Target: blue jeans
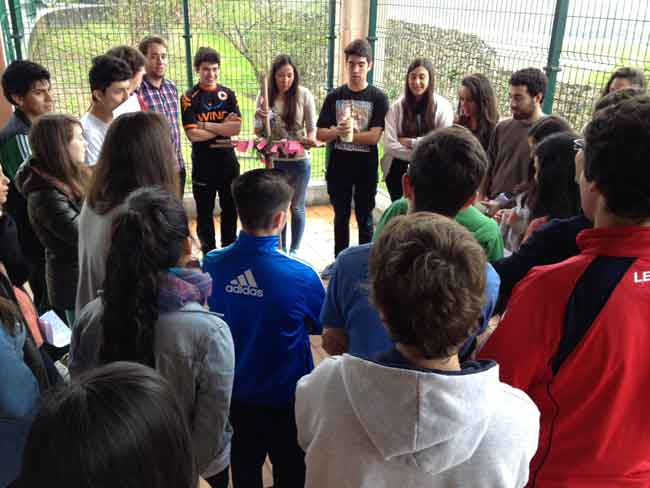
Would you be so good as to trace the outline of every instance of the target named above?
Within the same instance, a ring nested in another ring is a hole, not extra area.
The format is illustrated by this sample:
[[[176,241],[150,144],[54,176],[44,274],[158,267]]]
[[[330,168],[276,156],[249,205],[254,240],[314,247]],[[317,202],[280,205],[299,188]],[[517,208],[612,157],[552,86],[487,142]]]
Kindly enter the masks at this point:
[[[294,161],[275,161],[273,166],[286,172],[290,184],[294,190],[294,194],[290,205],[291,217],[291,239],[290,251],[294,252],[298,250],[304,233],[306,219],[305,214],[305,203],[308,184],[310,176],[311,167],[309,159]],[[282,232],[281,238],[282,248],[286,250],[287,246],[286,237],[286,225]]]

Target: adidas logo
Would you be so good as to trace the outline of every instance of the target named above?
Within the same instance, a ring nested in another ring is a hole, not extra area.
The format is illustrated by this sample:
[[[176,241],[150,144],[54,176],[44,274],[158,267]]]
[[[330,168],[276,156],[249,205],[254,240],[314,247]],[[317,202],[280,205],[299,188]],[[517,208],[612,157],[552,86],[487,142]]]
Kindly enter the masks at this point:
[[[259,289],[255,279],[250,269],[239,275],[238,275],[236,279],[231,280],[229,284],[225,287],[226,292],[236,294],[252,296],[262,298],[264,295],[263,289]]]

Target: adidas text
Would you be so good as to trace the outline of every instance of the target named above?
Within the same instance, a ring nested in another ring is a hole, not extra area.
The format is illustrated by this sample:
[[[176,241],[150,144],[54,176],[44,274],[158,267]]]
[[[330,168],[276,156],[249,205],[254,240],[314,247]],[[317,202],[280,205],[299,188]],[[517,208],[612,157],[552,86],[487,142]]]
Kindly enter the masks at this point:
[[[237,294],[252,296],[262,298],[264,294],[263,290],[246,286],[234,285],[228,284],[225,288],[226,292]]]

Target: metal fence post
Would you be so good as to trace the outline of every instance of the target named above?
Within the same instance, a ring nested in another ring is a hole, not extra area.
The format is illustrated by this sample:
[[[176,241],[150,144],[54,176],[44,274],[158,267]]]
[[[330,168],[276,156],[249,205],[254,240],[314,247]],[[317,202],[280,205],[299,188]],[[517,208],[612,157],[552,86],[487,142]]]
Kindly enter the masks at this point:
[[[374,58],[375,45],[377,38],[376,32],[377,28],[378,0],[370,0],[369,7],[368,32],[367,38],[372,50],[373,56]],[[368,74],[368,80],[369,84],[373,85],[374,75],[374,67]]]
[[[22,49],[22,40],[24,36],[23,32],[21,15],[20,10],[19,0],[8,0],[11,25],[11,37],[13,41],[15,52],[15,60],[23,60]]]
[[[327,88],[328,94],[334,87],[334,68],[335,58],[336,30],[336,4],[337,0],[329,0],[329,10],[328,41],[328,57],[327,80]]]
[[[183,6],[184,28],[184,32],[183,37],[185,41],[186,72],[188,80],[188,88],[193,88],[193,72],[192,61],[191,34],[189,4],[189,0],[183,0],[182,4]]]
[[[555,94],[557,79],[557,74],[561,69],[559,64],[562,48],[568,14],[569,0],[557,0],[556,4],[550,45],[547,64],[545,70],[548,77],[548,84],[544,99],[543,108],[544,113],[550,114],[552,112],[553,100]]]

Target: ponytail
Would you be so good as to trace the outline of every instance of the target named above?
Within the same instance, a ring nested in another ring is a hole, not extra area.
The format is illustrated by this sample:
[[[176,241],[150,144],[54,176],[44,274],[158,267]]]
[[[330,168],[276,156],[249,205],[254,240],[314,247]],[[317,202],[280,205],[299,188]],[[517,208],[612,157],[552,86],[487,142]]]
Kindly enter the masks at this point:
[[[155,367],[154,343],[156,322],[159,314],[159,278],[162,272],[176,265],[183,251],[183,241],[189,234],[186,216],[180,200],[165,190],[158,188],[145,188],[132,193],[125,203],[126,208],[114,218],[112,230],[112,242],[106,265],[106,276],[102,298],[104,308],[102,318],[103,340],[100,350],[100,362],[105,363],[116,361],[132,361]]]

